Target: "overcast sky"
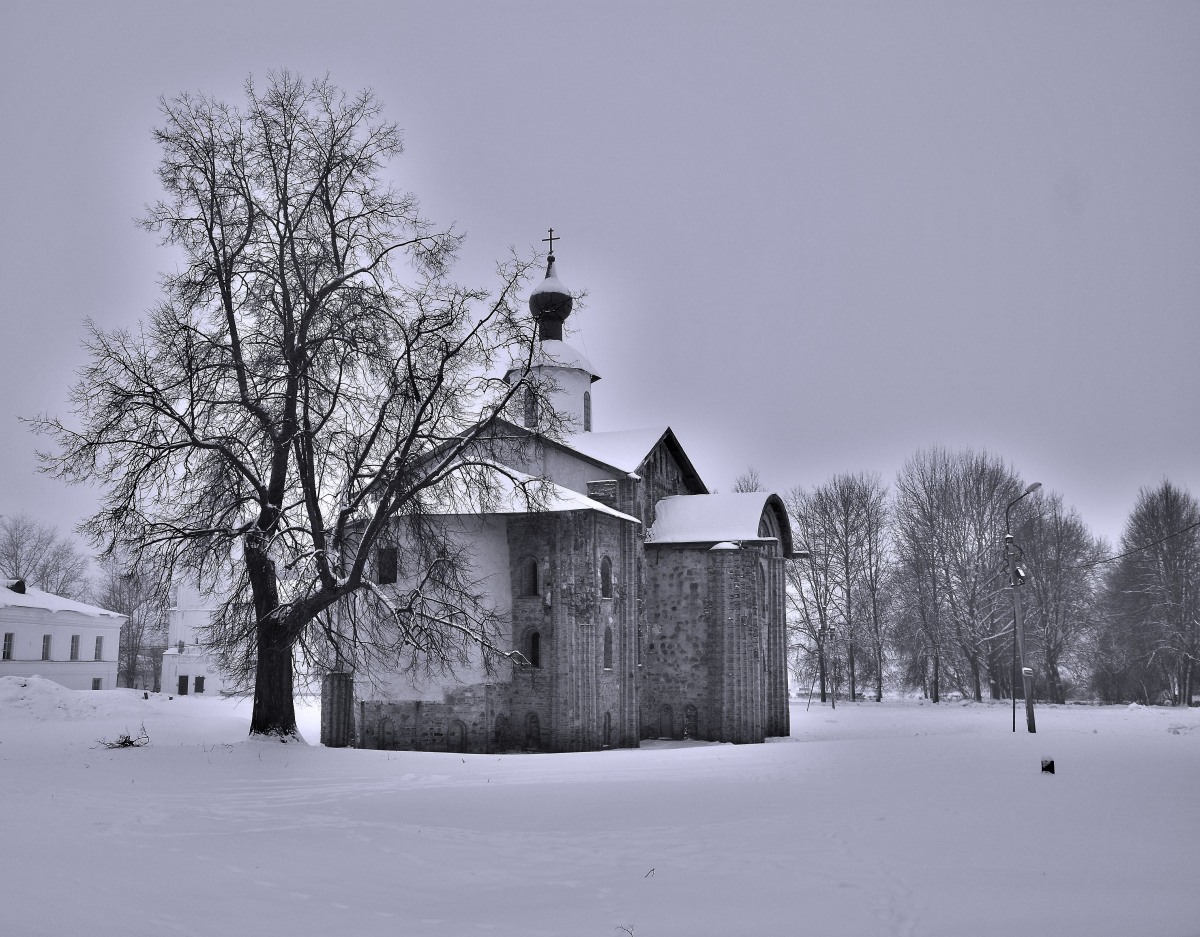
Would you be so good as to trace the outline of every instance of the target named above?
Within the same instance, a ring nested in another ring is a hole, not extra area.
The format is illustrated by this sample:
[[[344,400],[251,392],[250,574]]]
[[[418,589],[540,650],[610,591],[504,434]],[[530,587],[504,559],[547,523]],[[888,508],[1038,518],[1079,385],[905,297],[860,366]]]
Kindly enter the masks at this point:
[[[604,379],[593,388],[596,430],[671,424],[708,486],[724,489],[751,463],[774,490],[813,485],[840,471],[874,470],[889,481],[913,450],[932,445],[985,448],[1074,504],[1097,533],[1116,538],[1140,488],[1167,477],[1200,495],[1200,3],[650,3],[206,2],[3,3],[0,13],[0,514],[24,510],[68,529],[93,508],[94,494],[35,475],[35,440],[16,417],[65,412],[86,316],[107,327],[132,326],[151,304],[169,257],[133,220],[157,194],[157,98],[191,90],[240,102],[243,79],[283,67],[353,89],[372,87],[405,133],[406,153],[391,169],[397,184],[418,194],[427,215],[468,233],[460,277],[480,285],[511,244],[527,250],[555,227],[560,279],[589,295],[568,339],[585,351]]]

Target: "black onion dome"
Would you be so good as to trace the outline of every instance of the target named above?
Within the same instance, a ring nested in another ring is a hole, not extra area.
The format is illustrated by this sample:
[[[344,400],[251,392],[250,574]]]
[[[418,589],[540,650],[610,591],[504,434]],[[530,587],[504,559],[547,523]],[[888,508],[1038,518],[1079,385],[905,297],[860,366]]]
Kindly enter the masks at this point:
[[[562,340],[562,323],[571,313],[573,302],[571,294],[556,275],[554,255],[549,255],[546,277],[532,292],[528,301],[531,314],[539,324],[539,339],[544,340]]]

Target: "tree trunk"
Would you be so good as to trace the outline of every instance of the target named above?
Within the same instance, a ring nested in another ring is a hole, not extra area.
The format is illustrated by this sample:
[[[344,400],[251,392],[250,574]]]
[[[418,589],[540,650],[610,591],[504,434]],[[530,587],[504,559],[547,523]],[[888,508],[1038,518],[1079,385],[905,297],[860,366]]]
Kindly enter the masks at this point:
[[[260,619],[257,629],[256,681],[250,733],[283,737],[297,734],[293,694],[293,666],[291,641],[282,640],[283,628],[274,622],[264,624]]]
[[[279,596],[274,564],[264,546],[266,539],[262,534],[247,536],[245,546],[245,562],[253,596],[256,621],[255,644],[256,648],[255,689],[250,733],[288,738],[297,734],[293,694],[293,642],[290,638],[287,623],[278,619]]]
[[[935,649],[932,660],[931,702],[935,703],[940,703],[940,653]]]
[[[875,702],[882,702],[883,684],[883,657],[881,645],[876,644],[876,691]]]

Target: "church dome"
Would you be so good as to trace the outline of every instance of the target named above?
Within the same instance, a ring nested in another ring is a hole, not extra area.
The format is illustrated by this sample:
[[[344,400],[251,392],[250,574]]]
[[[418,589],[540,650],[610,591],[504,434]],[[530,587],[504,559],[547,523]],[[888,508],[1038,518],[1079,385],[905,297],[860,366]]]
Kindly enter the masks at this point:
[[[569,291],[558,278],[555,267],[555,257],[551,254],[548,258],[548,264],[545,278],[532,292],[528,300],[530,311],[539,326],[539,339],[544,340],[562,340],[562,323],[570,314],[573,304],[573,299]]]

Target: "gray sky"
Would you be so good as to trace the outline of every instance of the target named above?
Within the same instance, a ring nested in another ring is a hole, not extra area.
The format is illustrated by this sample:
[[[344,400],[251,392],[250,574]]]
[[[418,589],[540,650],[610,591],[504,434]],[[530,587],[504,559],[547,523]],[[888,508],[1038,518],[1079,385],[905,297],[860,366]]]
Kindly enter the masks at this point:
[[[94,494],[35,476],[34,439],[15,417],[64,411],[86,315],[109,327],[134,324],[156,296],[156,275],[172,261],[132,220],[155,196],[157,97],[199,90],[239,103],[243,79],[281,67],[376,91],[406,135],[407,154],[391,168],[397,185],[419,194],[426,214],[468,233],[460,277],[479,285],[511,245],[528,249],[555,226],[560,278],[589,295],[571,336],[604,377],[594,389],[596,430],[670,423],[708,485],[726,490],[749,463],[777,490],[820,482],[836,471],[874,470],[890,481],[908,454],[929,444],[990,449],[1076,506],[1096,532],[1115,538],[1140,488],[1167,477],[1200,493],[1200,3],[587,3],[205,2],[5,3],[0,11],[0,514],[25,510],[68,529],[93,507]]]

